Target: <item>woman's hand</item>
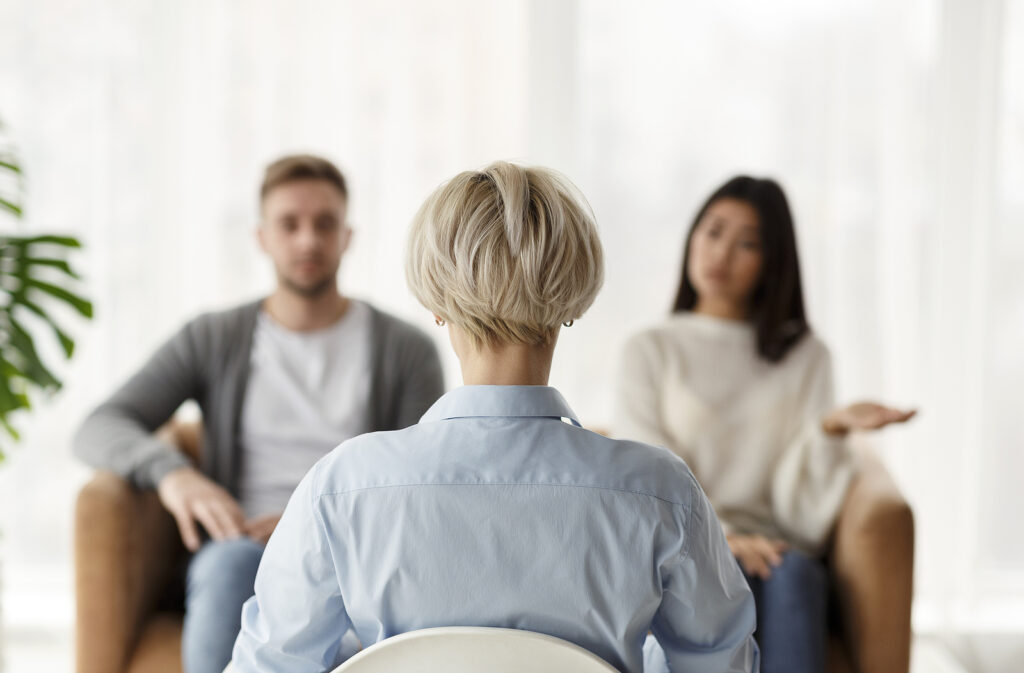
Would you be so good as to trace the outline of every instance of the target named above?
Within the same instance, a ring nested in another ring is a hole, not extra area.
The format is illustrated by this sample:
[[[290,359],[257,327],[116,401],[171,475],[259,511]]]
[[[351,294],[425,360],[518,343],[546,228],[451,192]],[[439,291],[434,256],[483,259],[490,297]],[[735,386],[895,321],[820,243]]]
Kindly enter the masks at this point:
[[[890,424],[906,422],[917,414],[917,410],[906,411],[888,407],[878,403],[865,401],[853,404],[844,408],[840,408],[832,411],[822,420],[822,428],[828,435],[841,436],[853,431],[874,430],[882,428]]]
[[[772,568],[782,564],[782,554],[788,549],[788,545],[783,541],[770,539],[757,535],[735,535],[731,534],[726,536],[729,547],[733,554],[738,560],[744,571],[749,575],[766,579],[770,577]]]

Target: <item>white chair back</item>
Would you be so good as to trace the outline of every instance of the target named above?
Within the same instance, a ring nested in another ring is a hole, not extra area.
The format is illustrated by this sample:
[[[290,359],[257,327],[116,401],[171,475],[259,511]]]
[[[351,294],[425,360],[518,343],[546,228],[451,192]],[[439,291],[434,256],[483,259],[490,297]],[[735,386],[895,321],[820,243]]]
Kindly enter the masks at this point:
[[[592,653],[570,642],[548,635],[514,629],[474,627],[440,627],[409,632],[386,639],[358,653],[336,669],[333,673],[616,673],[616,669]]]

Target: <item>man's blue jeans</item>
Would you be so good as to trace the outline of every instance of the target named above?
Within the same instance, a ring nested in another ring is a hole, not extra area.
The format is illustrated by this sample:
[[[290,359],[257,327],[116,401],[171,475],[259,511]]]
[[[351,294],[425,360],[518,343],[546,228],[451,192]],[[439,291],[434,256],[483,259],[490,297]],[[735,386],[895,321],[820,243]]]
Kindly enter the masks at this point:
[[[183,666],[185,673],[221,673],[230,661],[233,646],[240,630],[242,604],[253,595],[256,572],[265,547],[252,539],[243,537],[238,539],[206,542],[189,562],[186,580],[185,613],[182,643]]]

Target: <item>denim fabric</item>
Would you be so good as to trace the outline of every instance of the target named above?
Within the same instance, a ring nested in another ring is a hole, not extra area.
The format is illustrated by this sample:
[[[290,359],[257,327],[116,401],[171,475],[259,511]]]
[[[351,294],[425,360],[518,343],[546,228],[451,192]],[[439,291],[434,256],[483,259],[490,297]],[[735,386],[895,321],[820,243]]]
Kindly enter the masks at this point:
[[[230,661],[232,648],[240,629],[241,606],[254,592],[255,577],[264,549],[263,545],[249,538],[231,540],[206,542],[189,562],[186,583],[186,609],[182,641],[182,654],[184,673],[221,673]]]
[[[784,554],[782,565],[773,569],[767,580],[745,575],[754,594],[757,617],[756,639],[761,649],[761,673],[825,673],[827,637],[827,574],[823,563],[801,552],[791,550]]]

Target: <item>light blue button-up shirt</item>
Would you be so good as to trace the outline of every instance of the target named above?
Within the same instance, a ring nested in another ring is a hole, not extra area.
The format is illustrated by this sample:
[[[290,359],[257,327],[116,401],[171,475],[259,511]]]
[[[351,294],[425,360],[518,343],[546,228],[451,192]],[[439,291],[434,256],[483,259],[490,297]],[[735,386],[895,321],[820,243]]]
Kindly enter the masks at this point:
[[[266,549],[256,579],[255,596],[246,603],[232,661],[240,673],[329,671],[359,648],[403,632],[437,626],[494,626],[541,632],[572,641],[626,672],[643,671],[643,641],[650,630],[663,648],[670,670],[691,673],[756,672],[759,656],[752,637],[756,616],[752,595],[728,547],[715,513],[685,463],[668,451],[637,442],[613,440],[579,427],[563,397],[553,388],[535,386],[463,386],[443,396],[416,425],[404,430],[366,434],[345,442],[314,466],[297,488]]]

